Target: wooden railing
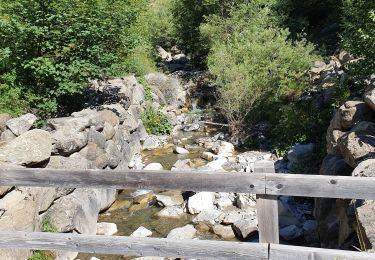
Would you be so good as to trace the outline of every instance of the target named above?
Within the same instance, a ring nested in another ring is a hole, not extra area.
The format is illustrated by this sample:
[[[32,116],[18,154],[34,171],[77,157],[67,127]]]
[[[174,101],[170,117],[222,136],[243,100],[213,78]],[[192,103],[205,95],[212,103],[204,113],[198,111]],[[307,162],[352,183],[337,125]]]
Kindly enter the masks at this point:
[[[63,250],[79,252],[142,256],[152,256],[194,258],[203,259],[274,259],[291,260],[308,259],[338,259],[375,259],[375,254],[347,251],[279,245],[277,195],[336,198],[375,199],[375,178],[365,178],[357,177],[275,174],[273,168],[268,166],[259,166],[254,169],[256,173],[218,173],[175,171],[137,171],[83,170],[22,169],[0,169],[0,186],[62,187],[71,188],[109,188],[122,189],[126,188],[164,190],[231,192],[257,194],[257,212],[260,243],[190,240],[175,240],[156,238],[142,238],[111,236],[100,236],[77,234],[65,234],[30,232],[0,232],[0,248],[17,248],[39,250]]]

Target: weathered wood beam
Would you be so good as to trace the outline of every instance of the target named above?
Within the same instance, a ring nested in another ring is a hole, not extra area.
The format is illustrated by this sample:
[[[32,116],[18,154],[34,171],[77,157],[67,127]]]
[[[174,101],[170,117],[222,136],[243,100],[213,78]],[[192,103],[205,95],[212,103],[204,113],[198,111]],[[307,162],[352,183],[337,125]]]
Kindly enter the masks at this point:
[[[32,233],[18,232],[0,232],[0,248],[5,249],[22,249],[45,250],[53,250],[105,254],[136,256],[154,256],[178,258],[218,259],[257,260],[268,260],[268,244],[218,241],[196,240],[183,240],[156,238],[144,238],[111,236],[102,236],[60,233],[46,233],[36,232]]]
[[[375,253],[356,252],[352,251],[340,250],[327,249],[306,247],[294,246],[271,244],[269,252],[269,260],[371,260],[375,259]]]
[[[338,198],[355,199],[375,199],[375,178],[362,177],[340,176],[307,175],[287,174],[266,174],[266,194],[273,195],[283,195],[294,196],[315,197]]]
[[[27,169],[0,169],[0,186],[24,186],[47,187],[86,188],[111,188],[122,189],[126,188],[143,189],[163,189],[187,191],[237,192],[242,193],[264,194],[265,190],[265,178],[263,173],[258,174],[240,173],[223,173],[217,172],[213,173],[201,172],[169,171],[126,171],[104,170],[71,170],[39,169],[29,168]]]

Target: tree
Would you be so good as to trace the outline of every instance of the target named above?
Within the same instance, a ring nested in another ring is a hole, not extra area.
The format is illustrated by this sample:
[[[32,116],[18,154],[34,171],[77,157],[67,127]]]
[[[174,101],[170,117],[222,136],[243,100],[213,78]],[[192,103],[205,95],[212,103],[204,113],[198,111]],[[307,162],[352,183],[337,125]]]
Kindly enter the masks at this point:
[[[32,107],[36,107],[41,115],[46,116],[57,112],[60,103],[68,97],[81,92],[90,78],[107,76],[119,72],[124,71],[123,62],[127,55],[136,47],[139,40],[135,34],[130,34],[129,30],[144,6],[145,0],[138,1],[126,0],[18,0],[0,0],[0,31],[2,36],[0,40],[0,74],[13,74],[15,79],[11,88],[20,87],[22,96]]]
[[[312,53],[315,47],[303,41],[292,42],[288,40],[289,34],[288,30],[279,27],[280,21],[273,8],[276,1],[256,0],[243,4],[231,11],[230,17],[224,20],[216,14],[208,18],[208,23],[201,27],[202,33],[211,39],[211,48],[208,58],[208,69],[215,79],[215,83],[219,86],[219,97],[218,106],[228,121],[233,136],[236,141],[241,137],[246,121],[251,120],[255,105],[267,99],[275,99],[300,93],[304,88],[305,72],[317,57]]]
[[[375,72],[375,1],[357,0],[356,1],[350,0],[345,0],[343,6],[343,24],[344,30],[342,34],[342,38],[344,47],[347,51],[355,55],[359,58],[358,62],[353,64],[353,68],[358,75],[367,76]]]

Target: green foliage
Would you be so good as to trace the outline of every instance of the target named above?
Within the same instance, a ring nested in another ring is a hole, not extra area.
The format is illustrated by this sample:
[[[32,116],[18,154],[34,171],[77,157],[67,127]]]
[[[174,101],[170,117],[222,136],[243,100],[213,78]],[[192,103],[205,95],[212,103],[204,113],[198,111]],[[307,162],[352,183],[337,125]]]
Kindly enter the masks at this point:
[[[146,0],[137,1],[127,0],[98,0],[94,1],[62,0],[41,1],[37,0],[1,0],[0,32],[2,36],[0,40],[0,73],[14,72],[16,84],[22,88],[20,99],[25,99],[31,106],[39,109],[43,118],[57,112],[59,102],[67,96],[71,96],[80,92],[90,78],[107,76],[127,71],[124,60],[132,54],[132,50],[138,45],[139,39],[129,31],[136,20],[139,13],[143,10]]]
[[[54,233],[58,232],[57,228],[52,224],[49,218],[50,217],[44,217],[41,224],[41,231],[44,232],[49,232]]]
[[[328,109],[318,111],[312,107],[312,105],[304,101],[295,103],[291,103],[283,105],[274,113],[274,118],[271,119],[275,123],[272,133],[271,142],[272,140],[272,149],[280,156],[285,156],[292,146],[298,143],[316,143],[318,152],[324,150],[325,142],[325,133],[331,118],[331,115]]]
[[[145,100],[147,101],[151,101],[153,96],[152,93],[151,87],[150,86],[147,82],[144,77],[138,77],[137,79],[140,84],[142,84],[143,87],[145,92]]]
[[[344,0],[343,9],[343,25],[344,29],[342,36],[344,47],[347,51],[357,56],[360,60],[353,64],[352,68],[354,69],[356,74],[367,76],[375,71],[375,1],[359,0]]]
[[[25,110],[26,104],[21,98],[21,88],[15,84],[15,78],[14,73],[6,73],[0,76],[0,113],[8,113],[14,116],[19,116]]]
[[[150,107],[147,107],[143,113],[142,116],[142,120],[147,132],[147,133],[151,134],[160,135],[168,135],[170,134],[172,130],[172,126],[168,118],[165,114],[160,111],[157,111]]]
[[[273,10],[276,1],[255,0],[241,5],[230,13],[230,17],[224,20],[219,16],[213,15],[208,18],[208,23],[201,26],[202,33],[212,40],[212,47],[208,57],[208,67],[210,72],[215,78],[215,82],[219,87],[220,98],[218,106],[222,111],[231,126],[232,134],[238,134],[245,122],[251,118],[255,105],[268,99],[277,100],[285,96],[290,97],[300,94],[306,86],[306,77],[305,72],[318,57],[312,53],[314,48],[304,41],[292,42],[288,39],[289,34],[288,30],[278,27],[279,18]]]
[[[29,260],[54,260],[56,257],[54,253],[49,251],[41,251],[37,250],[39,251],[34,251],[32,255],[27,259]]]

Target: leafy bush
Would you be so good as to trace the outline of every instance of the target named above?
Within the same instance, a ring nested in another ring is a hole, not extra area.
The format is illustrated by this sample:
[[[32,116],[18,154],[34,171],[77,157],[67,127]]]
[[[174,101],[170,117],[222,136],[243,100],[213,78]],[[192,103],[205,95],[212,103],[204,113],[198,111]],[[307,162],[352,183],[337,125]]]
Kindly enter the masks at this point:
[[[50,251],[41,251],[37,250],[39,251],[34,251],[32,255],[27,259],[29,260],[54,260],[56,257],[54,253]]]
[[[150,134],[161,135],[168,135],[170,134],[172,130],[172,126],[168,118],[165,114],[160,111],[157,111],[150,107],[146,108],[142,115],[142,120],[147,132]]]
[[[44,217],[41,224],[41,231],[44,232],[49,232],[54,233],[58,232],[57,228],[52,224],[49,218],[50,217]]]
[[[140,1],[124,0],[99,0],[95,1],[61,0],[40,1],[36,0],[1,0],[0,32],[2,36],[0,42],[0,73],[14,71],[17,85],[22,86],[22,95],[32,107],[38,108],[46,116],[56,112],[60,100],[80,92],[89,78],[105,76],[120,72],[118,70],[127,71],[123,61],[139,43],[137,37],[129,31],[132,25],[143,8],[145,0]]]
[[[344,30],[342,34],[342,38],[345,49],[356,56],[361,59],[356,63],[353,64],[357,74],[368,76],[367,75],[374,73],[375,69],[375,2],[366,0],[343,0],[343,26]]]
[[[268,99],[277,100],[285,96],[291,97],[299,94],[304,90],[306,77],[305,72],[317,57],[313,53],[314,47],[302,41],[292,43],[288,38],[289,34],[288,30],[278,27],[279,17],[273,11],[275,1],[256,0],[241,5],[230,13],[230,17],[224,20],[220,16],[214,15],[208,18],[209,22],[201,27],[203,34],[212,41],[212,47],[208,57],[208,67],[210,72],[215,78],[215,82],[219,87],[219,107],[228,121],[233,135],[239,137],[246,121],[251,119],[256,104]]]

